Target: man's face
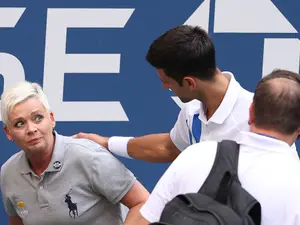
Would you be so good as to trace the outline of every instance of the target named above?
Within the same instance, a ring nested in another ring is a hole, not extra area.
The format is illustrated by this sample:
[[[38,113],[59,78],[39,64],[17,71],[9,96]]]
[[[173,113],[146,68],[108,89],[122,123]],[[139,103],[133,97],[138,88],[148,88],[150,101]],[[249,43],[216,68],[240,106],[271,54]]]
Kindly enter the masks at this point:
[[[4,127],[4,129],[8,139],[15,141],[18,146],[26,153],[33,154],[31,153],[47,151],[52,144],[54,144],[50,142],[53,141],[53,130],[55,123],[53,113],[49,113],[39,99],[35,98],[30,98],[16,105],[13,108],[9,113],[8,118],[8,125]]]
[[[188,86],[189,85],[179,85],[178,82],[170,77],[166,76],[166,75],[163,70],[164,69],[157,69],[157,72],[159,77],[162,82],[162,86],[164,89],[168,89],[173,91],[179,98],[183,103],[185,103],[195,99],[191,90]]]

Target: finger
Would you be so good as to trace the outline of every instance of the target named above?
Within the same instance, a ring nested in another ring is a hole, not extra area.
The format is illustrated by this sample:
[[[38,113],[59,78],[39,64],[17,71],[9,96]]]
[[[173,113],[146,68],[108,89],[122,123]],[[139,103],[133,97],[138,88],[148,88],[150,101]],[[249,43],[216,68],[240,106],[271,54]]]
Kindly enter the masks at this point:
[[[81,133],[78,133],[72,136],[74,138],[84,138],[88,137],[88,134],[80,132]]]

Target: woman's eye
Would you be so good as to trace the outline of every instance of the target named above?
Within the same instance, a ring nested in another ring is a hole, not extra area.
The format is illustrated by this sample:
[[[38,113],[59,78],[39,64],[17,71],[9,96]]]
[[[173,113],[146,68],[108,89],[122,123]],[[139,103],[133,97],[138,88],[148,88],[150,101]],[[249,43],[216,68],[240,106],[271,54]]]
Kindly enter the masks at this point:
[[[35,116],[34,120],[38,122],[42,120],[43,118],[43,116],[42,115],[39,115]]]
[[[15,123],[15,127],[19,128],[24,126],[24,122],[20,121],[19,121]]]

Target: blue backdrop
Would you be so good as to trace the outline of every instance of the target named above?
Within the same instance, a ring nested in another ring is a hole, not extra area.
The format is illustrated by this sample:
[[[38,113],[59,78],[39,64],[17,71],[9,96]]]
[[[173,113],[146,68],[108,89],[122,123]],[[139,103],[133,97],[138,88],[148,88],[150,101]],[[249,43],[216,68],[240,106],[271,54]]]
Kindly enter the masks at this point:
[[[234,73],[238,81],[248,90],[253,91],[258,80],[265,74],[276,68],[284,68],[299,72],[300,41],[299,0],[254,0],[250,1],[230,0],[191,0],[187,1],[163,0],[101,0],[67,0],[63,1],[55,0],[34,1],[30,0],[0,0],[0,75],[0,93],[10,85],[24,79],[41,83],[48,95],[58,122],[56,129],[60,134],[71,135],[81,131],[97,133],[107,136],[116,135],[139,136],[151,133],[169,132],[176,120],[180,108],[173,99],[173,94],[161,88],[161,83],[154,70],[144,59],[148,48],[152,41],[163,32],[177,25],[184,24],[198,24],[208,30],[215,43],[217,51],[217,61],[221,70],[228,70]],[[168,165],[121,159],[131,169],[150,192],[160,176]],[[1,149],[0,161],[1,165],[18,150],[14,143],[9,142],[1,129],[0,137]],[[0,208],[0,216],[1,224],[9,224],[1,201]]]

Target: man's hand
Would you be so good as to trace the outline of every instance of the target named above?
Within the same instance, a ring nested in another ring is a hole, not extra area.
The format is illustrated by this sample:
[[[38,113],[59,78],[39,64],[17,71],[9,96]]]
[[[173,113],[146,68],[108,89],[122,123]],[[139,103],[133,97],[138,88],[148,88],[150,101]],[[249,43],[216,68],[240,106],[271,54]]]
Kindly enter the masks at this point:
[[[72,136],[74,138],[83,138],[88,139],[97,143],[107,149],[108,149],[108,140],[109,138],[101,136],[96,134],[90,133],[83,133],[81,132],[77,134]]]
[[[79,133],[71,137],[76,138],[83,138],[88,139],[97,143],[105,148],[115,155],[130,158],[142,160],[149,162],[172,162],[181,152],[175,145],[171,139],[170,134],[168,133],[152,134],[134,138],[130,137],[125,137],[115,136],[116,139],[101,136],[96,134],[90,133]],[[108,148],[108,140],[110,145],[109,145],[111,149]]]

